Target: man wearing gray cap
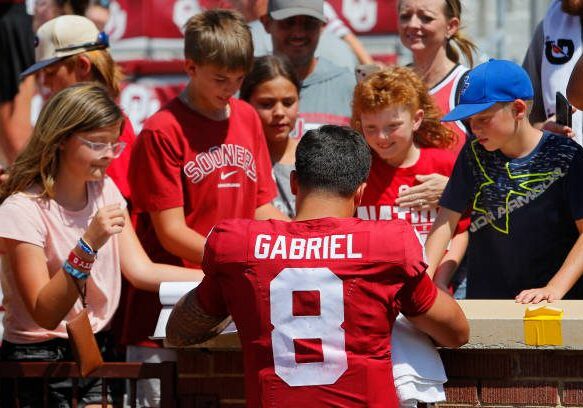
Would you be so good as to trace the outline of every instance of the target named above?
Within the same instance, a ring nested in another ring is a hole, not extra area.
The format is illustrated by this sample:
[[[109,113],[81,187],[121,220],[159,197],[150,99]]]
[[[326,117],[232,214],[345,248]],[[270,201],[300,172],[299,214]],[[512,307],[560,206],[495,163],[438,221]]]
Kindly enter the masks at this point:
[[[324,124],[349,125],[351,113],[351,103],[355,80],[354,76],[348,69],[340,67],[322,57],[315,59],[314,54],[319,41],[322,28],[326,21],[323,10],[323,0],[269,0],[268,9],[268,14],[261,18],[267,32],[271,35],[274,53],[286,56],[294,66],[303,82],[300,97],[300,113],[296,130],[298,138],[307,130],[319,127]]]

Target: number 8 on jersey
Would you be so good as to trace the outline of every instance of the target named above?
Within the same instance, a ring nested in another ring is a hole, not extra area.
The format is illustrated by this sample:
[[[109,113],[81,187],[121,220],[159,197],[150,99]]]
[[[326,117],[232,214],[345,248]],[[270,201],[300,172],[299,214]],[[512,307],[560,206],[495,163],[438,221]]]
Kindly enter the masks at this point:
[[[343,281],[328,268],[285,268],[270,282],[271,321],[274,327],[271,334],[275,373],[290,386],[325,385],[334,383],[347,369],[347,357],[345,349],[345,333],[341,325],[344,321]],[[320,314],[307,316],[293,315],[293,299],[295,291],[318,291],[320,300]],[[297,363],[294,341],[298,339],[321,339],[323,361]]]

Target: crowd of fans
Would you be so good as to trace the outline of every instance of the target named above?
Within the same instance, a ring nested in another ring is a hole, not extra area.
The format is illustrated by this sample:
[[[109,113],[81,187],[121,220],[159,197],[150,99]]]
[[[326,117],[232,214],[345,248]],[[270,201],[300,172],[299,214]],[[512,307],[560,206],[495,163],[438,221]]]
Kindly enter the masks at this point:
[[[0,0],[0,251],[4,259],[0,273],[5,311],[1,360],[71,359],[65,326],[83,307],[80,297],[86,300],[90,321],[104,355],[134,361],[156,362],[175,359],[175,352],[150,339],[160,310],[157,291],[161,281],[199,281],[209,265],[205,246],[214,226],[226,219],[294,221],[297,195],[304,214],[323,214],[306,208],[306,203],[323,204],[303,196],[312,181],[294,180],[298,144],[308,130],[326,129],[322,141],[310,132],[316,146],[341,134],[326,125],[334,125],[352,138],[361,133],[372,155],[365,188],[356,183],[346,195],[352,197],[352,216],[365,220],[404,220],[412,226],[427,253],[427,274],[442,291],[458,298],[514,299],[521,304],[583,297],[583,240],[583,210],[581,122],[577,111],[570,126],[556,122],[554,96],[559,90],[581,106],[581,21],[583,7],[578,1],[553,0],[527,51],[523,68],[510,61],[492,60],[474,67],[475,44],[464,35],[460,0],[398,0],[398,24],[401,43],[412,52],[413,62],[405,67],[377,65],[327,2],[315,0],[230,1],[234,10],[213,9],[191,17],[184,28],[184,68],[189,79],[185,89],[146,121],[138,136],[116,101],[123,75],[110,55],[107,36],[102,31],[108,2],[37,1],[34,18],[26,14],[24,2]],[[160,392],[156,381],[142,381],[137,395],[141,406],[158,406]],[[36,87],[46,100],[34,129],[30,121],[31,99]],[[99,382],[88,380],[83,386],[85,404],[100,403]],[[20,389],[23,407],[38,404],[38,383]],[[61,383],[52,383],[50,397],[65,404],[71,395]],[[348,52],[355,62],[345,64],[334,52]],[[416,313],[428,311],[419,304],[402,310]],[[4,389],[1,398],[11,398],[11,389]],[[213,255],[220,260],[220,247],[213,247]],[[442,335],[420,324],[429,335]]]

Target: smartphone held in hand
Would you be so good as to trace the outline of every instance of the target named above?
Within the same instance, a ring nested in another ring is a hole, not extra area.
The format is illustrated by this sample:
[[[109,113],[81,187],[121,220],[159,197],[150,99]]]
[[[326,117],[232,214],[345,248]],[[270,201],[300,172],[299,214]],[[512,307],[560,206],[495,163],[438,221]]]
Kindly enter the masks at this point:
[[[560,92],[556,92],[556,123],[568,127],[572,127],[572,107],[565,96]]]

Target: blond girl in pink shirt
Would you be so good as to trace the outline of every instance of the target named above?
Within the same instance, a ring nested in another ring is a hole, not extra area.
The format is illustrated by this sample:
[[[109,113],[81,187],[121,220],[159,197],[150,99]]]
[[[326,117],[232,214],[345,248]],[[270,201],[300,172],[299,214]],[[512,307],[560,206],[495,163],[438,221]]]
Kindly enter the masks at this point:
[[[6,255],[2,266],[1,281],[4,298],[4,339],[0,353],[1,360],[71,360],[65,324],[82,310],[81,298],[84,293],[92,329],[105,353],[110,321],[119,303],[122,273],[136,287],[155,291],[163,280],[201,280],[202,271],[152,263],[141,246],[130,223],[125,201],[116,186],[106,175],[106,168],[124,151],[124,143],[118,141],[123,122],[123,114],[104,88],[95,84],[76,84],[56,94],[43,108],[29,144],[12,166],[7,182],[0,186],[0,248]],[[42,400],[42,383],[32,383],[28,386],[19,386],[21,406],[37,406]],[[49,384],[50,406],[63,406],[70,401],[71,388],[61,382]],[[95,379],[87,379],[79,388],[84,404],[101,403],[100,386]],[[10,391],[2,389],[2,397],[9,397]]]

